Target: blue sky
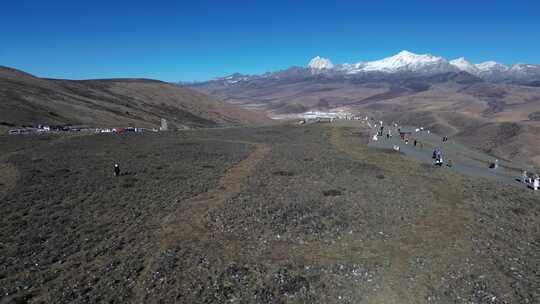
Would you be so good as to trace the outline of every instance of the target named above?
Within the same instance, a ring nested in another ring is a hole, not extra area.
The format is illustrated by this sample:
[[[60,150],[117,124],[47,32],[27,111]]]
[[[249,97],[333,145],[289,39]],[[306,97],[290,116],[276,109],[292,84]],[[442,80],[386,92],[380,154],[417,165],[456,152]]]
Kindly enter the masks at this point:
[[[403,49],[419,53],[430,53],[452,59],[463,55],[472,62],[494,60],[509,64],[521,62],[540,63],[540,1],[532,0],[499,1],[495,0],[444,1],[305,1],[301,0],[245,1],[194,0],[188,1],[82,1],[31,1],[19,0],[0,3],[0,65],[14,67],[42,77],[78,79],[128,77],[141,77],[172,81],[204,80],[237,72],[252,74],[282,69],[295,65],[306,65],[309,59],[317,55],[330,58],[334,63],[354,62],[378,59],[395,54]]]

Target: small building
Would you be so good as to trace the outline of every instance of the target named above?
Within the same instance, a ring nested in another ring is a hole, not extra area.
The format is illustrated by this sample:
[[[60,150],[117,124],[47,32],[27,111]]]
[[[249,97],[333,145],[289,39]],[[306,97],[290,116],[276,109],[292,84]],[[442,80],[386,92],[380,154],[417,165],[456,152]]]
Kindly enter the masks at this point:
[[[307,112],[303,114],[304,121],[309,122],[332,122],[338,118],[338,114],[336,113],[328,112],[324,112],[310,111],[312,112]]]

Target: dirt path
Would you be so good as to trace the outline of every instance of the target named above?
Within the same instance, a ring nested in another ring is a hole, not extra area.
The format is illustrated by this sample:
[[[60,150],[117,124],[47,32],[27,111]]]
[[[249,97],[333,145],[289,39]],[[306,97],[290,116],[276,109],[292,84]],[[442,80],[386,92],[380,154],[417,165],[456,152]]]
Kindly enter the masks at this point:
[[[177,212],[170,214],[163,219],[156,236],[158,246],[152,251],[152,255],[146,259],[144,268],[139,277],[136,290],[138,294],[134,297],[139,302],[144,303],[145,297],[144,291],[145,291],[144,285],[147,280],[151,278],[153,264],[157,257],[165,250],[182,241],[209,241],[220,238],[208,225],[209,221],[207,217],[211,210],[221,207],[230,198],[241,191],[245,180],[256,166],[270,151],[270,147],[266,145],[240,141],[226,141],[231,142],[254,145],[254,150],[248,157],[229,169],[219,181],[218,187],[209,191],[198,195],[188,200],[182,202]],[[214,139],[202,139],[205,140],[216,140]]]
[[[243,181],[247,178],[258,162],[262,160],[271,150],[268,146],[261,144],[255,144],[255,150],[245,159],[236,165],[229,169],[221,179],[217,188],[198,195],[189,200],[182,203],[183,207],[182,212],[175,214],[171,214],[164,219],[162,225],[161,243],[163,247],[178,239],[207,239],[212,238],[211,232],[206,225],[208,221],[206,217],[210,210],[221,207],[226,200],[231,197],[240,192],[243,186]]]

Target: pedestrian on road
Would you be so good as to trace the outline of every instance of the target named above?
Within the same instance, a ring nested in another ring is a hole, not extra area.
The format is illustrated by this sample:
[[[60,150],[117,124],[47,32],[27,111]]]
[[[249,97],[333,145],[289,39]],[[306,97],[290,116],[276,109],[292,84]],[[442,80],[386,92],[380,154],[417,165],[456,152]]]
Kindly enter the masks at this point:
[[[116,177],[120,176],[120,168],[118,164],[115,164],[114,167],[114,176]]]
[[[527,180],[528,174],[526,170],[525,169],[522,173],[522,183],[527,183]]]
[[[442,167],[443,163],[444,165],[443,157],[442,153],[440,153],[438,157],[438,165]]]

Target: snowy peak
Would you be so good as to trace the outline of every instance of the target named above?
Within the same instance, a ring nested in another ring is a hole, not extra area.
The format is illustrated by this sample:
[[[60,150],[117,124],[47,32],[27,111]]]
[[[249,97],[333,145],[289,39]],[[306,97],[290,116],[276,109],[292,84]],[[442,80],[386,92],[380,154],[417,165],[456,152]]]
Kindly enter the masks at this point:
[[[366,62],[363,68],[364,71],[400,72],[445,72],[451,70],[449,63],[443,58],[434,56],[430,54],[417,54],[404,50],[393,56],[374,61]]]
[[[509,78],[515,78],[515,75],[509,72],[510,68],[508,66],[498,63],[494,61],[489,61],[474,65],[478,70],[477,76],[478,76],[484,79],[497,81]]]
[[[520,63],[513,65],[511,68],[511,70],[519,70],[536,69],[540,68],[540,66],[539,65],[531,64],[525,64]]]
[[[309,68],[315,70],[319,70],[330,69],[334,68],[334,66],[330,60],[328,59],[317,56],[312,59],[311,60],[308,65]]]
[[[421,62],[425,62],[446,61],[441,57],[436,57],[430,54],[417,54],[404,50],[391,57],[382,60],[390,60],[399,62],[405,64],[413,64]]]
[[[341,74],[352,75],[376,72],[389,73],[413,73],[431,75],[443,73],[463,71],[482,78],[490,80],[504,80],[511,79],[540,78],[540,65],[528,64],[517,64],[510,67],[493,61],[489,61],[478,64],[474,64],[468,61],[463,57],[448,61],[444,58],[428,54],[417,54],[404,50],[392,56],[378,60],[361,62],[350,64],[347,63],[335,65],[328,59],[317,56],[310,61],[308,67],[312,74],[318,74],[330,72]]]
[[[507,81],[533,81],[540,80],[540,65],[530,64],[517,64],[509,66],[493,61],[488,61],[478,64],[473,64],[462,57],[449,61],[444,58],[428,54],[417,54],[404,50],[392,56],[378,60],[370,61],[362,61],[355,63],[333,64],[330,59],[317,56],[311,59],[306,67],[293,67],[283,71],[270,72],[260,75],[249,75],[235,74],[222,78],[216,79],[226,85],[230,85],[262,79],[282,79],[299,78],[319,75],[330,77],[338,76],[361,77],[374,73],[395,74],[410,74],[428,76],[446,73],[463,71],[488,81],[502,82]]]
[[[356,74],[373,72],[394,73],[402,72],[409,73],[422,73],[431,74],[451,72],[457,70],[456,68],[449,64],[447,60],[441,57],[437,57],[430,54],[417,54],[404,50],[395,55],[379,60],[363,62],[359,62],[354,64],[347,64],[337,65],[335,68],[336,71],[351,75],[352,74]]]
[[[463,57],[461,57],[450,61],[450,64],[460,70],[463,71],[470,73],[474,75],[478,75],[479,71],[479,69],[473,64],[468,61]]]
[[[519,79],[523,79],[532,80],[536,79],[540,80],[540,65],[528,64],[515,64],[509,69],[508,73],[513,77]]]
[[[472,63],[462,57],[449,61],[447,59],[429,54],[417,54],[404,50],[392,56],[372,61],[362,61],[354,63],[333,64],[330,59],[317,56],[311,59],[306,67],[292,67],[288,69],[256,75],[233,74],[226,77],[219,78],[212,80],[224,86],[236,86],[248,83],[271,80],[276,81],[301,80],[312,77],[318,78],[337,79],[341,77],[345,79],[375,79],[388,76],[399,78],[432,76],[440,74],[453,73],[463,71],[489,82],[535,84],[540,81],[540,64],[516,64],[509,66],[493,61],[488,61],[477,64]]]
[[[482,63],[474,65],[482,72],[504,72],[509,70],[509,68],[505,65],[498,63],[494,61],[487,61]]]

